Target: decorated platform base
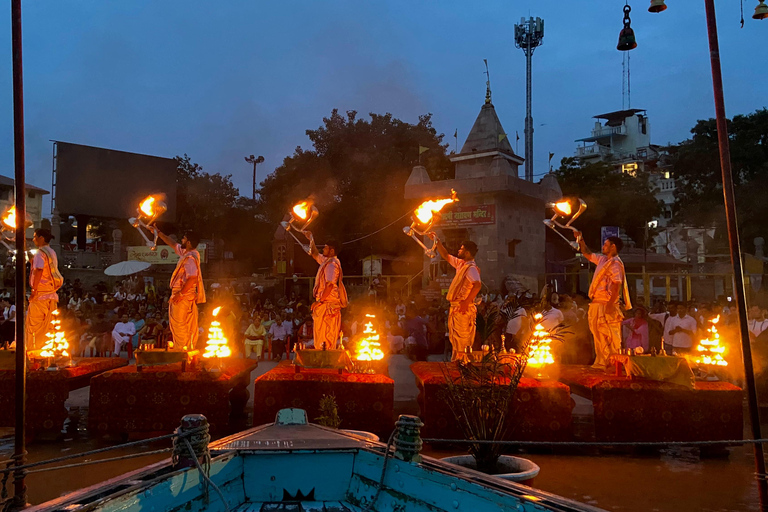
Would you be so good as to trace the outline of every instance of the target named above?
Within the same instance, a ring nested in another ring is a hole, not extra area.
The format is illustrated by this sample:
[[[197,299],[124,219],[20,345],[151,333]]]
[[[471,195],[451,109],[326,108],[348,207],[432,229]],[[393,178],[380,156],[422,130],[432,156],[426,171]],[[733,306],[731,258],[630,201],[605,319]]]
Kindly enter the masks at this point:
[[[243,427],[235,421],[242,417],[245,404],[248,400],[247,387],[250,382],[250,374],[257,366],[257,361],[241,359],[230,359],[222,363],[222,371],[217,373],[200,370],[182,371],[181,364],[145,366],[140,372],[135,364],[102,374],[91,380],[89,415],[89,429],[92,433],[134,437],[149,437],[153,435],[169,433],[178,426],[179,418],[187,414],[202,414],[207,417],[212,433],[221,434]]]
[[[29,371],[27,375],[27,390],[26,423],[28,432],[32,434],[59,434],[69,414],[64,404],[72,390],[88,386],[92,377],[113,369],[127,365],[128,361],[122,358],[74,358],[74,366],[52,371]],[[0,370],[0,427],[13,427],[15,420],[15,370]]]
[[[280,409],[292,407],[306,409],[310,422],[316,422],[321,415],[320,402],[324,395],[333,395],[336,401],[341,422],[340,428],[368,431],[385,438],[390,434],[393,425],[394,395],[394,381],[385,375],[377,374],[359,374],[333,368],[303,368],[297,373],[290,363],[284,362],[255,380],[254,397],[254,426],[272,422]]]
[[[631,378],[594,370],[586,366],[562,365],[560,369],[559,380],[568,385],[573,393],[591,400],[594,408],[595,437],[597,441],[693,441],[742,439],[743,429],[742,389],[726,382],[696,382],[693,388],[673,383],[635,377]]]
[[[351,369],[352,363],[348,353],[344,350],[327,350],[299,349],[296,353],[295,365],[301,368],[311,368],[340,369],[347,370]]]
[[[159,365],[165,365],[181,363],[182,371],[186,371],[188,365],[192,365],[199,359],[199,350],[192,350],[188,351],[180,350],[154,349],[138,350],[134,351],[136,358],[136,363],[138,371],[142,371],[144,367]]]
[[[511,412],[508,416],[511,422],[506,439],[511,440],[538,441],[569,441],[573,438],[572,413],[574,406],[568,386],[552,380],[541,381],[533,378],[522,377],[518,386]],[[463,433],[459,427],[453,414],[443,398],[448,386],[443,368],[458,375],[455,364],[436,362],[418,362],[411,365],[419,390],[418,401],[420,409],[420,416],[425,425],[421,431],[423,437],[447,439],[463,439]]]

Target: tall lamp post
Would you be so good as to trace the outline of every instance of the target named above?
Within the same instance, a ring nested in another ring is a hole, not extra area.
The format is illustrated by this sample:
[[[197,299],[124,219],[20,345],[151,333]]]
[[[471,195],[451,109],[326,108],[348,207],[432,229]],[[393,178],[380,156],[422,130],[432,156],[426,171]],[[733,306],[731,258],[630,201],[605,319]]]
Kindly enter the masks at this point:
[[[747,316],[747,309],[735,199],[724,98],[714,0],[704,0],[705,8],[711,67],[722,180],[731,262],[734,275],[734,292],[738,309],[741,343],[749,408],[750,423],[753,439],[762,439]],[[754,443],[754,452],[760,507],[762,511],[768,511],[768,485],[763,446],[758,443]],[[759,0],[753,19],[768,19],[768,9],[763,0]],[[664,0],[652,0],[649,12],[661,12],[665,10]]]
[[[256,170],[257,164],[264,162],[264,157],[262,156],[255,157],[252,153],[249,157],[245,157],[245,161],[253,164],[253,176],[252,197],[255,202],[256,196]]]
[[[537,18],[529,17],[529,19],[522,18],[521,23],[514,26],[515,36],[515,46],[523,50],[526,57],[526,113],[524,133],[525,139],[525,179],[532,182],[534,177],[533,164],[533,135],[532,104],[532,56],[535,48],[542,44],[544,32],[544,27],[543,20],[537,16]]]

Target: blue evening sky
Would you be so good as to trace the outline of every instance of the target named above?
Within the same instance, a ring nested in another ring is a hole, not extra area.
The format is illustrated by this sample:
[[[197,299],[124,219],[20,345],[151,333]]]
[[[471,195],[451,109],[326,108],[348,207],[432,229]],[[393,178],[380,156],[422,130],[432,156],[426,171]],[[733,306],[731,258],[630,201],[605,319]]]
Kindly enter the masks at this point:
[[[51,189],[51,139],[169,157],[187,153],[207,171],[231,174],[242,195],[251,195],[251,167],[242,157],[254,153],[267,159],[259,168],[259,181],[298,146],[310,147],[304,130],[317,128],[333,108],[391,114],[413,123],[421,113],[432,112],[434,124],[452,145],[454,129],[458,129],[460,148],[482,104],[485,92],[484,57],[489,61],[495,108],[514,146],[514,131],[520,132],[519,154],[523,154],[525,103],[525,57],[514,45],[513,26],[523,16],[541,16],[545,21],[544,43],[534,54],[535,174],[547,171],[547,152],[555,152],[555,162],[574,153],[575,139],[589,135],[594,115],[622,108],[622,53],[615,49],[621,24],[623,2],[604,0],[572,2],[553,1],[357,0],[198,1],[156,0],[105,1],[34,0],[23,5],[27,169],[29,183]],[[648,0],[634,0],[632,16],[639,47],[631,52],[631,107],[648,109],[653,144],[683,141],[697,120],[714,116],[703,1],[668,1],[669,8],[662,14],[647,13]],[[717,10],[728,116],[749,113],[766,105],[768,22],[750,19],[757,0],[745,0],[745,28],[739,28],[739,2],[719,0]],[[0,85],[4,98],[0,103],[0,174],[13,176],[10,11],[7,6],[0,23]]]

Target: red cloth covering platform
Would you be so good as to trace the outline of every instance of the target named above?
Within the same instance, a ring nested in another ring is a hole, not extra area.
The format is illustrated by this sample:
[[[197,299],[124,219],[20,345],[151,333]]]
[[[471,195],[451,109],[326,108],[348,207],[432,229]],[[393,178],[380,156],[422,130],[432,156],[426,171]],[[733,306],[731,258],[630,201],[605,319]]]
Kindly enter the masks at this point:
[[[314,368],[303,368],[297,373],[294,366],[288,362],[284,362],[255,380],[253,426],[274,422],[277,412],[281,409],[291,407],[305,409],[310,422],[316,422],[320,415],[319,404],[323,395],[334,395],[338,406],[338,413],[341,420],[340,428],[373,432],[383,438],[389,435],[394,426],[394,380],[381,374],[364,374],[350,373],[345,370]]]
[[[562,365],[560,369],[560,381],[568,385],[575,394],[592,400],[594,409],[595,436],[597,441],[691,441],[714,440],[741,440],[743,433],[742,389],[729,383],[696,381],[694,390],[672,383],[617,375],[595,370],[585,366]]]
[[[512,440],[537,441],[567,441],[573,439],[572,412],[575,404],[571,398],[568,386],[553,380],[540,380],[524,377],[520,381],[509,416],[510,426],[505,439]],[[428,438],[463,439],[464,435],[450,409],[441,396],[447,389],[447,383],[443,368],[446,363],[436,362],[416,362],[410,367],[415,376],[419,392],[418,401],[421,411],[420,415],[425,425],[422,429],[422,436]],[[453,375],[458,375],[455,364],[447,363],[448,367]]]
[[[37,370],[28,372],[26,384],[27,395],[26,410],[26,421],[27,431],[31,434],[59,434],[69,414],[64,404],[72,390],[88,386],[91,377],[107,371],[127,365],[128,361],[122,358],[74,358],[75,366],[60,369],[56,371]],[[15,370],[0,370],[0,426],[13,427],[15,423],[15,399],[16,395]]]
[[[256,360],[232,359],[221,363],[221,373],[207,372],[198,367],[182,372],[180,363],[144,367],[139,373],[136,364],[108,372],[91,379],[89,414],[89,430],[98,434],[128,435],[137,437],[169,433],[179,426],[182,416],[189,414],[204,414],[208,420],[211,432],[215,434],[224,434],[230,432],[230,415],[243,414],[243,409],[248,400],[247,387],[250,382],[250,374],[257,366]]]

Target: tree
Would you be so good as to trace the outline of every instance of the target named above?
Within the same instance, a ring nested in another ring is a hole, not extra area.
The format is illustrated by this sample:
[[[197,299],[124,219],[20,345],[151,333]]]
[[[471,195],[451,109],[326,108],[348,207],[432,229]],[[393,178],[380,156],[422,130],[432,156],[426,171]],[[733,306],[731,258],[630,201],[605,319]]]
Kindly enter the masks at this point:
[[[676,189],[674,215],[677,223],[702,227],[716,227],[716,237],[725,249],[725,214],[716,123],[715,119],[701,120],[691,129],[692,137],[680,143],[675,151],[674,170]],[[740,232],[746,247],[751,247],[754,237],[766,235],[764,228],[768,207],[763,195],[768,186],[768,111],[764,108],[751,114],[735,116],[728,124],[732,170]]]
[[[629,237],[639,243],[644,240],[646,223],[662,213],[662,203],[654,197],[654,188],[650,185],[648,172],[638,170],[634,175],[622,172],[609,163],[601,162],[582,164],[574,158],[564,158],[555,173],[564,195],[581,197],[588,204],[586,212],[577,220],[578,228],[584,233],[585,241],[594,248],[598,247],[600,242],[600,227],[605,226],[618,226],[624,229]]]
[[[272,237],[268,226],[264,223],[256,220],[256,206],[252,199],[239,196],[239,192],[231,180],[231,175],[211,174],[204,172],[201,166],[193,162],[186,153],[183,157],[177,156],[177,219],[176,226],[180,231],[193,230],[202,238],[224,241],[224,250],[231,251],[239,260],[250,260],[253,265],[266,267],[271,259],[271,248],[269,244],[253,244],[254,236],[264,240]]]
[[[447,144],[442,144],[443,134],[438,134],[431,124],[431,114],[420,116],[417,124],[410,124],[387,114],[369,114],[370,120],[358,119],[356,111],[348,111],[344,117],[335,108],[318,129],[306,132],[313,146],[310,151],[300,147],[260,184],[258,207],[262,219],[274,226],[278,225],[293,204],[312,196],[321,213],[313,228],[320,234],[318,242],[332,238],[345,242],[371,233],[391,223],[390,227],[378,234],[359,243],[345,245],[342,258],[354,268],[362,257],[370,253],[374,245],[377,252],[399,252],[411,248],[401,230],[409,221],[397,222],[414,204],[403,199],[404,187],[412,168],[418,161],[419,145],[430,149],[422,155],[422,162],[432,179],[445,179],[451,175],[451,165],[446,154]]]

